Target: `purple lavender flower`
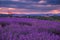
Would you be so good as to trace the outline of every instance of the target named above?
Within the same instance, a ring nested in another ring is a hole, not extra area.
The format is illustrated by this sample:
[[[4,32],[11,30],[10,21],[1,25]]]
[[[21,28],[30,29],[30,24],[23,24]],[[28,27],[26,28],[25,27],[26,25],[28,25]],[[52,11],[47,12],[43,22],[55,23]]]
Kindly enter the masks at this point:
[[[41,20],[28,18],[0,18],[1,19],[0,22],[0,28],[1,34],[0,35],[2,36],[1,40],[60,40],[60,30],[58,29],[57,28],[60,27],[60,23],[55,21],[53,21]],[[59,27],[57,27],[57,26],[58,26]],[[59,34],[58,35],[58,33],[59,33]]]

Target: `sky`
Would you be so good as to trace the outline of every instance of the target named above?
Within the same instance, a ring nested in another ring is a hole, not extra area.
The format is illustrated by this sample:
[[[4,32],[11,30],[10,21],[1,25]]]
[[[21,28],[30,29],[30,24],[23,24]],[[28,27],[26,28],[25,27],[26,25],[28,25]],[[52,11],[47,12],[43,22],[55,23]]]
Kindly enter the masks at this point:
[[[10,14],[14,14],[12,13],[17,14],[15,13],[20,14],[46,14],[47,13],[48,14],[53,13],[51,14],[56,14],[60,13],[60,0],[0,0],[0,13],[5,14],[3,13]]]

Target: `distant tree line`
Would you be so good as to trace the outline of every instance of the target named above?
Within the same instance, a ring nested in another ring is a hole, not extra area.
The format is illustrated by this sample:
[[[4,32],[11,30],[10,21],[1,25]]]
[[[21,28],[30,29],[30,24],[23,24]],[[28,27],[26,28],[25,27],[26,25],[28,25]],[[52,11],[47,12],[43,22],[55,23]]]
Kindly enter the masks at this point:
[[[31,18],[44,20],[60,20],[60,16],[55,16],[57,15],[51,16],[32,16],[28,15],[20,16],[14,16],[14,14],[8,14],[10,15],[4,14],[0,14],[0,17],[11,17],[22,18]]]

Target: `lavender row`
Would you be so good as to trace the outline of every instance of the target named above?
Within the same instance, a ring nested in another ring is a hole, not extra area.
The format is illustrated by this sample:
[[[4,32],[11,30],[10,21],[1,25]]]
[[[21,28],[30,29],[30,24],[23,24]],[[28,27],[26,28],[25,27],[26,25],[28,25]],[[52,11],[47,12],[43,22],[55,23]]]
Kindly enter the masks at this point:
[[[18,33],[7,34],[5,35],[3,34],[2,40],[60,40],[60,37],[57,35],[51,34],[46,32],[43,32],[39,33],[31,33],[27,35],[21,35]]]
[[[53,34],[53,35],[50,36],[50,32],[54,32],[55,29],[59,31],[59,27],[60,27],[60,22],[56,22],[57,21],[37,20],[37,19],[29,19],[29,18],[0,18],[1,20],[0,20],[0,31],[3,31],[1,32],[2,40],[4,40],[4,37],[6,40],[48,40],[49,39],[49,40],[52,40],[53,37],[53,40],[56,40],[59,39],[59,35],[55,35],[52,33],[51,34]],[[46,37],[46,39],[45,36],[49,36],[49,38]],[[48,35],[45,34],[47,32]],[[38,35],[41,35],[42,37],[39,36]],[[53,28],[54,30],[52,30]],[[37,35],[35,36],[35,35]],[[45,32],[45,33],[44,32]],[[42,33],[42,34],[41,34]],[[43,34],[44,34],[44,35]],[[5,35],[5,36],[4,36]],[[37,36],[37,37],[36,37]],[[6,37],[6,38],[5,37]],[[9,37],[9,38],[8,38]],[[28,37],[28,38],[27,38]],[[45,39],[44,39],[45,38]]]

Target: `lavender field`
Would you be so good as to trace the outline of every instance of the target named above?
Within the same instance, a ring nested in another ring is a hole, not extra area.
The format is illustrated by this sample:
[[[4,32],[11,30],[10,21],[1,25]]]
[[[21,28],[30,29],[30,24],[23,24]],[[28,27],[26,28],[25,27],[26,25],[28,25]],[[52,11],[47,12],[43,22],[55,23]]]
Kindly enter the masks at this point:
[[[0,40],[60,40],[60,22],[55,21],[43,20],[36,19],[28,18],[12,18],[7,17],[3,18],[0,18]]]

